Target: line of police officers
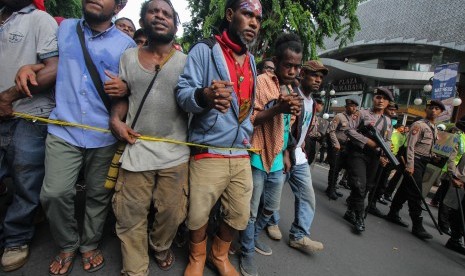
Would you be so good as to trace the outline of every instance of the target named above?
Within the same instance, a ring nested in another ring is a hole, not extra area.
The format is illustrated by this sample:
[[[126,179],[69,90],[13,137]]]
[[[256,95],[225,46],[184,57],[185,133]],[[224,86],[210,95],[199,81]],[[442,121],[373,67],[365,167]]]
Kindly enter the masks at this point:
[[[351,192],[347,200],[348,208],[343,217],[352,224],[356,233],[360,233],[365,230],[364,216],[365,212],[365,200],[368,193],[376,199],[379,194],[374,188],[377,182],[381,182],[386,176],[386,171],[391,172],[393,168],[403,171],[405,176],[394,197],[389,213],[385,216],[381,214],[374,204],[376,200],[368,199],[371,204],[368,209],[371,213],[385,218],[389,221],[408,228],[408,224],[400,218],[399,213],[404,203],[408,202],[409,212],[412,222],[412,234],[421,239],[429,239],[433,237],[424,229],[422,222],[421,194],[423,177],[427,164],[436,158],[431,150],[437,139],[437,129],[435,125],[435,119],[446,109],[441,101],[433,100],[427,101],[425,112],[427,117],[412,124],[404,149],[397,156],[401,164],[399,167],[387,166],[389,162],[386,156],[370,132],[365,131],[369,127],[374,127],[382,137],[386,145],[390,146],[390,141],[393,128],[391,121],[392,112],[386,112],[388,107],[396,108],[392,92],[388,89],[380,87],[374,90],[373,108],[357,111],[358,102],[353,99],[346,99],[346,108],[345,112],[337,114],[331,122],[328,131],[329,156],[330,166],[328,177],[328,187],[325,194],[331,199],[335,200],[339,197],[336,188],[336,181],[341,168],[345,167],[348,172],[348,180]],[[457,187],[465,183],[465,159],[458,164],[455,174],[451,178],[451,183]],[[465,250],[460,239],[456,236],[448,241],[449,248],[464,254]],[[456,126],[465,131],[465,117]],[[463,190],[461,194],[463,199]]]

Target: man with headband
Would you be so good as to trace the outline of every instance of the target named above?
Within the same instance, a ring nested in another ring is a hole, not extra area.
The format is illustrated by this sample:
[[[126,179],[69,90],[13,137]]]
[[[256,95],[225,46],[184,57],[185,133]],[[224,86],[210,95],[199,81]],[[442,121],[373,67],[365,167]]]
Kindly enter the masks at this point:
[[[225,9],[225,15],[221,28],[222,33],[211,38],[205,39],[194,45],[188,55],[187,63],[178,83],[177,100],[182,109],[192,114],[189,130],[189,142],[209,146],[208,148],[200,147],[191,147],[191,154],[189,178],[190,188],[190,197],[187,225],[190,231],[189,263],[183,275],[203,275],[206,258],[207,229],[209,214],[216,202],[220,199],[224,216],[212,245],[207,259],[218,271],[220,275],[239,275],[229,261],[228,252],[231,242],[237,230],[244,230],[248,223],[252,190],[252,177],[249,156],[247,149],[251,147],[250,140],[253,128],[250,118],[255,95],[256,74],[254,57],[247,51],[256,41],[262,16],[260,2],[256,0],[228,0]]]

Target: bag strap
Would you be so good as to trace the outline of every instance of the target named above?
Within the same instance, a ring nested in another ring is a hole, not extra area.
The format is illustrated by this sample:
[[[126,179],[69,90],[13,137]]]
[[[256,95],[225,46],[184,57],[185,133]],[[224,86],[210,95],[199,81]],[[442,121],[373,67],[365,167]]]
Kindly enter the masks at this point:
[[[85,61],[85,63],[91,77],[93,83],[97,91],[109,114],[111,114],[111,102],[110,98],[104,91],[103,84],[97,69],[95,65],[92,60],[85,43],[84,34],[79,22],[79,20],[76,26],[76,31],[78,35],[81,46]]]
[[[168,56],[162,61],[160,65],[156,65],[155,68],[155,74],[145,92],[142,99],[137,111],[131,124],[131,129],[134,129],[136,123],[140,115],[143,106],[148,95],[151,90],[154,83],[159,73],[164,65],[174,54],[176,50],[174,47],[173,47]]]

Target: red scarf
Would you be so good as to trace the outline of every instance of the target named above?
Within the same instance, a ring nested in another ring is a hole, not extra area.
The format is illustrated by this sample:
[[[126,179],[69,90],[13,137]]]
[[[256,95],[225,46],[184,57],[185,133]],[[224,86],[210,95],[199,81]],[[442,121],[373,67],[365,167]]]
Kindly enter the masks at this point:
[[[44,0],[33,0],[33,4],[37,7],[37,9],[44,11],[45,11],[45,9]]]
[[[243,45],[237,44],[230,39],[228,34],[226,30],[224,30],[221,36],[216,36],[217,40],[221,42],[237,54],[240,55],[244,54],[247,50],[247,48]]]

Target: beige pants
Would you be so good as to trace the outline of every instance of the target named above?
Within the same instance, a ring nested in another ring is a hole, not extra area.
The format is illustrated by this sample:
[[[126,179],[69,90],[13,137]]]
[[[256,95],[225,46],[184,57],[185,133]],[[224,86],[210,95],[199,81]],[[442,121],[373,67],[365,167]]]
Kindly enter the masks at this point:
[[[121,247],[123,263],[123,275],[147,275],[149,263],[148,247],[149,241],[151,247],[156,253],[164,255],[165,251],[169,249],[177,231],[178,226],[185,220],[187,212],[188,180],[188,162],[171,168],[153,171],[135,172],[120,169],[112,204],[116,220],[116,232],[121,242]],[[147,217],[152,201],[155,208],[155,214],[154,223],[148,238],[147,229]]]
[[[187,227],[191,230],[197,230],[203,226],[208,222],[210,211],[218,200],[221,199],[222,209],[224,216],[224,222],[236,230],[243,230],[246,228],[250,214],[250,202],[252,194],[252,176],[250,162],[249,158],[206,158],[197,160],[191,158],[189,171],[190,191],[189,210],[188,214]]]

